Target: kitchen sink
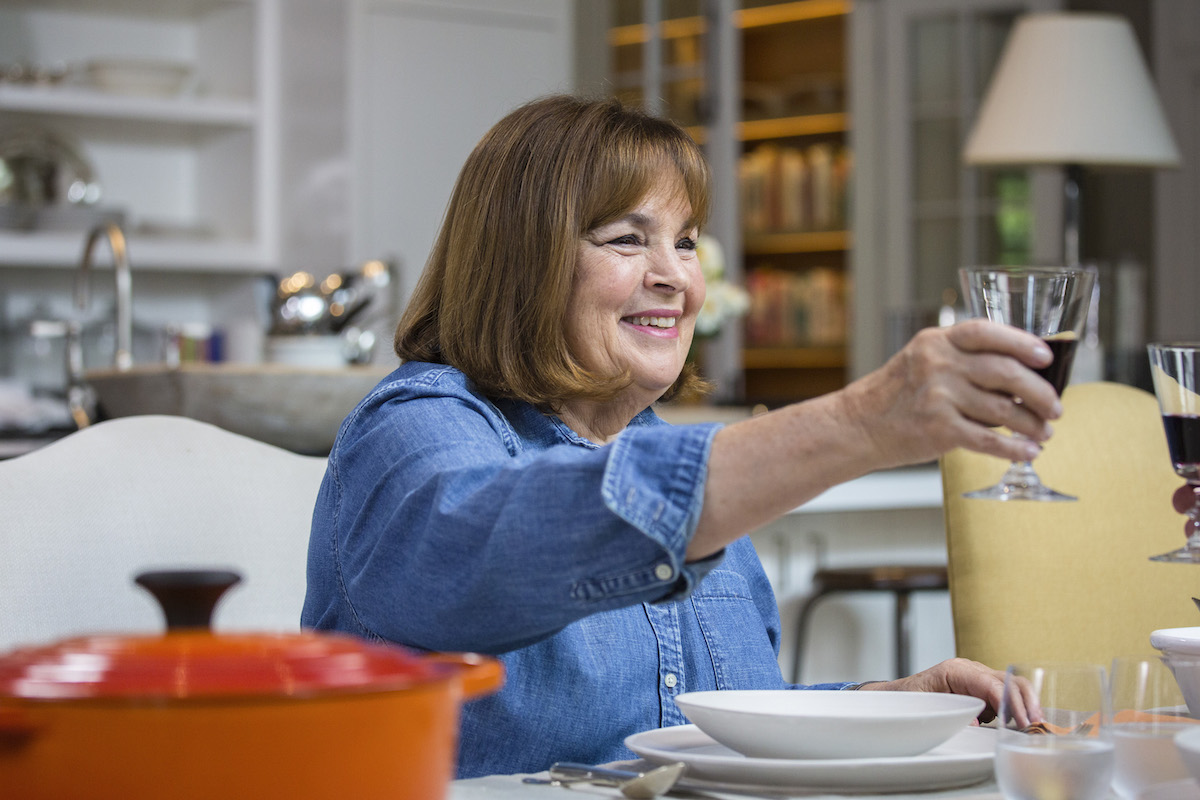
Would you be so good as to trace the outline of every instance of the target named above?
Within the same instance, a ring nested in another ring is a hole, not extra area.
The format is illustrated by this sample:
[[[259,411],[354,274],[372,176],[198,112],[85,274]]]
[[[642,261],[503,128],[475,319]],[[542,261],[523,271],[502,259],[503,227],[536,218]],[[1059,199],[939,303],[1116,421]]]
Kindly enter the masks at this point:
[[[86,380],[96,392],[100,419],[148,414],[178,415],[200,420],[298,453],[327,455],[343,419],[391,368],[374,366],[317,368],[268,363],[264,364],[184,364],[174,368],[164,365],[136,365],[124,371],[114,369],[88,370]]]

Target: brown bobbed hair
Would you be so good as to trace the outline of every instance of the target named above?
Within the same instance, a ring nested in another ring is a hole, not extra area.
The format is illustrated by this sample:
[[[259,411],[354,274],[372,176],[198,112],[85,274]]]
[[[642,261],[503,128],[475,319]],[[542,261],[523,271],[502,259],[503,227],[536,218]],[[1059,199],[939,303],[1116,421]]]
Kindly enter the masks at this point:
[[[582,366],[567,347],[563,324],[572,287],[579,240],[590,230],[624,216],[671,172],[679,174],[697,228],[707,220],[710,202],[710,174],[700,148],[678,125],[608,99],[590,100],[565,95],[542,98],[518,108],[495,125],[476,146],[460,172],[431,255],[397,327],[393,346],[401,359],[442,363],[461,369],[488,397],[520,399],[552,411],[566,400],[609,400],[630,382],[630,375],[596,375]],[[664,398],[704,391],[708,387],[689,362]]]

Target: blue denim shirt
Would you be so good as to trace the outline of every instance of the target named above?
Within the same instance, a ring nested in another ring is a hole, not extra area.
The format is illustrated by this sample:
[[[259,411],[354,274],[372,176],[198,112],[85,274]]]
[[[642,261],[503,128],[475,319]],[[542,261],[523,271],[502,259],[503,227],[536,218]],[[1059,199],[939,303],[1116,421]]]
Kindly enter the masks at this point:
[[[775,598],[749,539],[739,539],[711,559],[687,564],[684,553],[699,518],[709,449],[718,425],[671,426],[646,409],[614,442],[600,447],[524,402],[488,400],[458,370],[442,365],[407,362],[381,382],[344,421],[333,448],[313,516],[302,624],[433,651],[470,651],[494,654],[506,664],[506,683],[498,693],[464,705],[457,776],[541,771],[557,760],[601,762],[632,757],[622,740],[634,732],[687,722],[672,700],[680,692],[717,689],[786,687],[777,662],[780,627]]]

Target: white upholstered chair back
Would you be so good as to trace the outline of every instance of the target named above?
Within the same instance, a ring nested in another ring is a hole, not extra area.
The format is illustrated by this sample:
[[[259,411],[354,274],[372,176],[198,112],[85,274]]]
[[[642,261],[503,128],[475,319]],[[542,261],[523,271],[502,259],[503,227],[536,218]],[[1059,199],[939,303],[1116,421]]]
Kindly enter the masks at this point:
[[[217,606],[213,627],[219,630],[297,631],[305,589],[305,565],[312,510],[325,466],[324,458],[303,456],[183,417],[139,415],[102,422],[21,457],[0,462],[0,652],[18,645],[43,643],[82,633],[107,632],[140,633],[162,631],[165,624],[153,598],[131,580],[139,571],[162,568],[229,568],[244,576]]]

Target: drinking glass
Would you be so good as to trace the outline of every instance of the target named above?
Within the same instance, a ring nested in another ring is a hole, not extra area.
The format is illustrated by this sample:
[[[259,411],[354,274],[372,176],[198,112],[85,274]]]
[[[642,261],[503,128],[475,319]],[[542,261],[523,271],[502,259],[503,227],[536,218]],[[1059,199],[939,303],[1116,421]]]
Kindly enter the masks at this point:
[[[1190,714],[1176,679],[1160,657],[1130,657],[1114,658],[1110,678],[1112,719],[1111,732],[1114,749],[1114,765],[1113,788],[1120,797],[1135,798],[1152,785],[1189,778],[1189,773],[1175,745],[1174,736],[1198,723]]]
[[[1184,547],[1150,558],[1155,561],[1200,563],[1200,393],[1200,343],[1153,343],[1148,345],[1148,350],[1154,387],[1162,417],[1170,455],[1176,473],[1186,480],[1193,492],[1194,503],[1187,513],[1185,532],[1188,538]]]
[[[1076,663],[1038,665],[1019,664],[1008,667],[999,713],[995,771],[998,787],[1006,800],[1100,800],[1108,796],[1113,773],[1113,746],[1109,736],[1108,695],[1104,668],[1096,665]]]
[[[1053,267],[969,267],[960,269],[960,277],[971,316],[989,319],[1023,329],[1041,337],[1054,354],[1052,364],[1036,372],[1052,384],[1059,396],[1068,381],[1078,343],[1081,339],[1092,294],[1095,274],[1083,268]],[[1012,463],[1000,481],[993,486],[963,494],[968,498],[1005,500],[1074,501],[1075,497],[1059,492],[1043,484],[1029,460]]]

